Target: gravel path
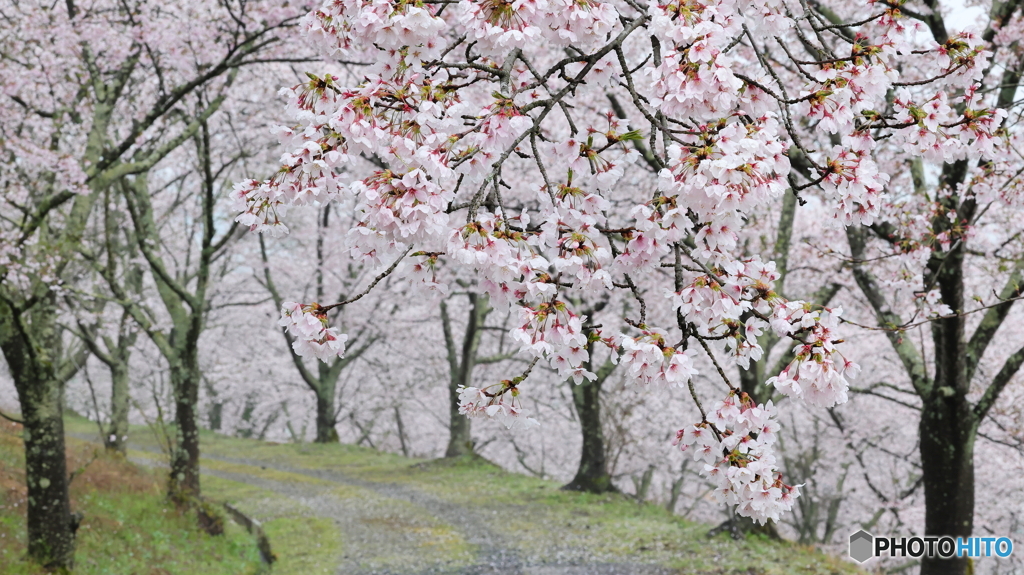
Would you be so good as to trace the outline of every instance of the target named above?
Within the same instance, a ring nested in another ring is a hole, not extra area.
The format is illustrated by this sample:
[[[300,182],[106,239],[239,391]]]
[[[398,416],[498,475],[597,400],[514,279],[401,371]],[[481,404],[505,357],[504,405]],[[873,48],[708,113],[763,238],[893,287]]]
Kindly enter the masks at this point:
[[[455,528],[467,541],[478,549],[476,560],[472,565],[459,568],[431,567],[424,570],[411,565],[397,570],[393,567],[377,569],[360,568],[355,557],[349,557],[339,569],[338,574],[369,575],[640,575],[669,575],[676,572],[655,566],[639,564],[545,564],[523,558],[518,551],[509,547],[500,534],[494,532],[480,512],[460,506],[407,486],[390,483],[369,482],[334,471],[314,470],[243,458],[210,457],[221,461],[258,467],[267,466],[277,470],[367,490],[383,498],[405,502],[427,511],[433,517]],[[395,541],[391,529],[379,534],[365,528],[380,513],[374,513],[373,506],[354,505],[352,500],[339,505],[329,503],[330,497],[315,499],[304,498],[318,508],[318,515],[326,512],[343,526],[363,524],[346,537],[346,549],[353,547],[370,552],[358,554],[371,557],[393,554],[395,546],[409,545],[407,541]],[[283,490],[264,487],[294,498],[294,484],[280,484]],[[229,477],[226,473],[225,478],[257,485],[245,477]]]
[[[255,468],[253,474],[203,466],[202,474],[247,484],[273,493],[281,498],[248,502],[242,509],[258,519],[275,515],[275,509],[304,507],[309,515],[331,519],[341,532],[343,552],[336,571],[337,575],[674,575],[677,571],[638,563],[587,563],[587,549],[559,549],[558,558],[525,557],[493,528],[494,520],[486,516],[487,511],[467,508],[406,485],[367,481],[338,472],[289,466],[278,462],[204,454],[204,459]],[[465,541],[475,549],[475,553],[452,558],[439,553],[443,548],[430,552],[439,534]],[[300,476],[296,481],[283,481],[262,476],[258,471],[267,469]],[[157,459],[133,457],[134,462],[146,465],[159,464]],[[86,441],[96,441],[96,436],[88,434],[71,434]],[[154,452],[139,445],[138,450]]]

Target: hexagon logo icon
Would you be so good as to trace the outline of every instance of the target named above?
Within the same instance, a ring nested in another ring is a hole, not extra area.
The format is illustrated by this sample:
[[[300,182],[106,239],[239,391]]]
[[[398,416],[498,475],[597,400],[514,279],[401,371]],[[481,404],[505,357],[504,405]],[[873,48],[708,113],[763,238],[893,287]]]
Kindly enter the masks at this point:
[[[849,543],[849,554],[851,558],[860,563],[863,563],[874,556],[873,545],[873,536],[864,530],[860,530],[850,536]]]

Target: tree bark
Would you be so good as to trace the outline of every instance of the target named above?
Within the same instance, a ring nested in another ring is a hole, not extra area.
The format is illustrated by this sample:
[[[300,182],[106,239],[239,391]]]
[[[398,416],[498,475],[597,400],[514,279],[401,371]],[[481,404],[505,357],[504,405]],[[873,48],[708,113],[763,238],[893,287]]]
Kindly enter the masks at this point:
[[[925,496],[925,535],[969,537],[972,533],[974,508],[974,479],[973,450],[976,426],[973,409],[967,398],[970,388],[967,372],[967,347],[965,317],[955,316],[934,321],[931,325],[935,354],[933,383],[922,397],[921,419],[919,423],[920,452]],[[934,250],[928,264],[928,277],[939,289],[943,303],[958,311],[964,310],[964,250],[962,242],[958,242],[947,251]],[[970,560],[965,557],[953,558],[922,558],[921,575],[963,575],[969,572]],[[958,196],[951,195],[940,200],[948,207],[957,210],[959,215],[969,220],[976,206],[971,198],[958,205]],[[966,171],[966,161],[944,165],[945,181],[954,182],[963,180],[961,173]],[[949,224],[948,218],[940,217],[932,221],[937,232],[943,231]]]
[[[377,341],[378,336],[362,332],[349,341],[349,348],[344,357],[334,359],[330,365],[317,361],[317,370],[315,374],[307,366],[304,359],[296,354],[292,346],[294,338],[283,328],[281,332],[287,344],[293,363],[303,380],[316,397],[316,443],[336,443],[340,441],[336,428],[339,410],[335,407],[337,384],[342,371],[370,348]],[[318,219],[318,234],[316,246],[316,296],[318,301],[325,301],[325,288],[323,271],[326,267],[323,243],[329,224],[330,209],[324,207]],[[265,241],[261,234],[259,241],[263,266],[264,286],[270,294],[277,308],[281,308],[283,300],[272,277]],[[362,344],[352,349],[358,340],[362,340]]]
[[[197,418],[199,375],[198,370],[177,366],[171,368],[171,380],[175,397],[175,418],[176,444],[172,452],[169,491],[171,498],[180,504],[190,505],[200,495],[199,450],[199,428]]]
[[[577,491],[584,491],[592,493],[603,493],[617,490],[613,484],[607,469],[607,462],[601,416],[600,394],[604,378],[600,377],[592,381],[586,380],[578,385],[568,381],[572,391],[573,403],[580,421],[582,441],[580,461],[575,476],[563,489]]]
[[[929,378],[923,356],[898,333],[886,332],[922,402],[919,434],[925,505],[925,536],[969,537],[973,529],[974,499],[974,477],[973,450],[978,426],[1010,376],[1020,368],[1019,358],[1011,357],[987,389],[978,405],[972,405],[968,399],[972,374],[969,361],[975,366],[1008,310],[990,309],[969,342],[966,337],[966,317],[959,315],[934,320],[931,325],[934,348],[934,376]],[[959,313],[964,311],[964,248],[962,242],[956,242],[947,252],[936,248],[930,259],[925,283],[939,288],[942,302]],[[895,326],[903,324],[882,299],[873,277],[860,266],[854,266],[854,275],[861,289],[874,309],[881,325]],[[969,558],[922,558],[920,575],[967,575],[973,570]],[[971,198],[958,205],[956,195],[941,198],[947,208],[956,209],[959,216],[969,220],[977,206]],[[958,162],[944,166],[943,181],[956,183],[963,180],[964,163]],[[861,260],[864,256],[864,239],[861,232],[848,231],[852,256]],[[950,222],[943,215],[932,221],[936,233],[946,232]],[[876,234],[890,242],[899,238],[882,228],[875,228]],[[1004,290],[1017,290],[1015,276],[1011,276],[1010,284]]]
[[[973,417],[966,398],[955,396],[934,398],[923,410],[919,427],[920,450],[925,501],[925,535],[969,537],[973,529],[974,499],[974,467],[973,462],[974,432]],[[921,575],[964,575],[970,572],[969,559],[965,557],[945,559],[923,557],[921,565]]]
[[[471,433],[471,420],[458,412],[460,407],[458,387],[463,386],[471,386],[473,371],[478,360],[477,353],[485,319],[491,309],[486,295],[481,296],[471,293],[467,295],[469,302],[469,309],[466,326],[461,348],[457,348],[453,337],[447,303],[442,301],[440,306],[449,365],[450,378],[448,387],[450,420],[449,427],[449,440],[445,453],[445,458],[454,458],[472,455],[474,451]]]
[[[471,419],[459,413],[459,394],[457,390],[459,384],[456,379],[452,378],[449,383],[449,409],[450,413],[449,440],[445,453],[445,458],[456,458],[474,454],[471,432]]]
[[[60,406],[59,392],[48,390],[43,405],[35,405],[36,414],[32,416],[25,415],[24,433],[26,460],[26,477],[31,478],[28,482],[28,554],[46,568],[74,567],[75,521],[71,513],[68,490],[63,421]],[[23,415],[28,408],[23,401]]]
[[[208,378],[204,377],[202,380],[206,393],[206,403],[209,405],[207,413],[208,428],[212,431],[220,431],[223,423],[223,411],[224,403],[219,397],[215,388],[212,383]]]
[[[316,397],[316,443],[339,443],[339,436],[336,429],[335,410],[333,392],[333,386],[329,394],[322,390],[317,390]],[[326,383],[321,380],[321,384]]]
[[[125,455],[126,449],[129,424],[128,418],[130,397],[129,375],[128,364],[124,363],[111,366],[111,381],[112,385],[110,423],[107,433],[108,437],[104,438],[105,448]]]
[[[73,567],[77,520],[72,516],[69,498],[62,412],[64,379],[58,374],[53,357],[61,354],[60,338],[53,321],[57,311],[51,306],[35,307],[33,322],[6,305],[0,304],[0,345],[17,389],[22,417],[26,467],[28,555],[47,569],[69,569]],[[37,343],[26,339],[29,332],[38,337]]]

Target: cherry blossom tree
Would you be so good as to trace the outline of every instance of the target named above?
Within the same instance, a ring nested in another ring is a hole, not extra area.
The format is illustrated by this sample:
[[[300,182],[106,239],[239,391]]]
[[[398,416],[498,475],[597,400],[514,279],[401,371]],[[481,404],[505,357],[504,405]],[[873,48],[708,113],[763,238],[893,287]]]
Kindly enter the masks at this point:
[[[369,298],[358,311],[345,306],[336,308],[329,319],[333,324],[345,326],[354,336],[344,341],[347,351],[343,358],[334,353],[329,362],[319,362],[311,369],[303,356],[308,356],[310,352],[301,346],[307,342],[297,339],[286,330],[282,331],[292,362],[303,382],[314,393],[316,400],[315,441],[319,443],[335,443],[340,441],[336,427],[340,406],[335,405],[339,379],[346,370],[380,339],[379,328],[372,322],[358,322],[356,318],[369,316],[376,306],[379,315],[385,302]],[[332,289],[340,292],[339,301],[346,300],[346,294],[354,293],[365,274],[362,266],[341,254],[341,261],[328,242],[331,229],[331,216],[334,206],[329,205],[322,208],[316,217],[315,256],[306,268],[294,265],[295,259],[301,258],[302,246],[291,246],[283,256],[293,265],[289,266],[293,276],[304,271],[313,270],[313,294],[316,301],[324,301],[328,296],[326,291],[328,284],[340,284]],[[263,266],[262,277],[257,278],[270,295],[277,309],[296,305],[284,301],[273,273],[266,243],[261,236],[260,251]],[[326,277],[329,268],[341,269],[343,273],[333,274],[336,279]],[[343,320],[341,312],[349,312]],[[375,318],[382,319],[383,313]]]
[[[987,6],[975,29],[961,33],[937,4],[926,2],[923,11],[904,10],[909,19],[923,25],[927,42],[944,48],[951,67],[971,68],[970,49],[981,59],[968,77],[954,72],[936,81],[930,81],[936,70],[910,71],[889,100],[891,122],[908,127],[879,142],[876,152],[892,176],[888,185],[888,199],[868,227],[846,229],[852,274],[874,317],[874,329],[883,330],[905,371],[895,387],[916,394],[920,401],[919,439],[925,502],[925,533],[964,536],[972,534],[975,508],[974,445],[979,432],[1002,393],[1024,362],[1024,339],[1002,327],[1022,292],[1020,226],[1020,101],[1017,95],[1024,63],[1019,42],[1021,27],[1020,2],[995,2]],[[962,573],[968,569],[968,558],[947,561],[923,558],[922,573]],[[992,126],[982,134],[977,131],[979,121]],[[928,333],[930,345],[917,345]]]
[[[608,353],[603,359],[596,356],[598,340],[588,335],[586,351],[588,357],[584,366],[585,371],[592,373],[593,377],[578,382],[570,380],[573,407],[579,419],[581,438],[580,456],[576,472],[570,482],[565,485],[562,489],[601,493],[618,490],[613,483],[609,471],[606,440],[604,434],[604,421],[602,415],[602,390],[616,367],[615,352]],[[608,300],[603,300],[585,307],[581,301],[573,302],[590,318],[608,305]]]
[[[777,374],[755,369],[748,380],[819,409],[844,403],[859,368],[842,348],[841,308],[786,298],[777,283],[787,266],[745,252],[739,236],[753,216],[779,204],[811,204],[821,219],[852,237],[854,271],[868,263],[855,238],[876,227],[906,254],[920,253],[883,223],[906,203],[899,161],[936,162],[954,203],[917,202],[927,216],[899,222],[915,231],[929,218],[945,226],[914,240],[950,253],[961,248],[960,195],[985,193],[981,211],[993,216],[1013,210],[1017,136],[1006,121],[1019,78],[1019,57],[1004,30],[1018,18],[1017,2],[995,2],[988,31],[947,30],[934,1],[917,10],[903,2],[825,3],[778,0],[646,3],[632,1],[408,2],[331,0],[306,16],[306,31],[329,58],[376,63],[354,74],[317,74],[289,91],[295,126],[283,135],[284,165],[271,179],[243,181],[236,189],[241,222],[257,232],[284,233],[287,208],[357,197],[358,221],[347,234],[352,252],[380,270],[365,292],[390,275],[406,274],[427,290],[441,289],[433,272],[439,259],[477,275],[480,291],[518,318],[510,334],[532,364],[502,381],[462,388],[460,412],[472,417],[495,419],[511,428],[536,425],[522,399],[537,362],[578,383],[597,378],[590,367],[594,344],[608,346],[633,386],[678,388],[690,396],[701,417],[678,430],[678,445],[699,462],[719,501],[762,523],[789,510],[800,490],[782,478],[775,453],[778,407],[734,383],[724,367],[727,357],[746,371],[764,355],[772,333],[790,349]],[[326,314],[342,303],[293,305],[283,310],[288,330],[321,359],[345,352]],[[617,322],[596,322],[572,302],[615,292],[633,300]],[[719,377],[719,389],[709,398],[699,396],[692,382],[700,359]],[[925,534],[969,534],[965,513],[956,512],[958,526],[926,519]],[[924,573],[964,573],[965,561],[925,561]],[[961,310],[957,293],[927,295],[920,304]],[[962,454],[929,469],[936,479],[964,469]],[[843,247],[843,233],[823,234],[826,250]],[[925,491],[952,502],[947,487],[925,484]],[[935,275],[955,268],[939,257],[930,268]],[[983,395],[981,418],[1003,383]],[[969,413],[942,412],[969,427]],[[961,187],[968,171],[985,181]],[[644,165],[657,168],[657,179],[644,177]],[[360,157],[376,163],[376,169],[363,169]],[[827,302],[833,287],[814,298]]]
[[[130,396],[130,359],[133,348],[137,340],[138,332],[130,314],[123,309],[113,323],[117,330],[110,329],[111,333],[104,333],[101,320],[86,323],[81,317],[77,319],[77,334],[91,355],[101,361],[109,371],[111,386],[108,420],[106,427],[100,421],[100,432],[105,448],[126,455],[129,424]],[[131,279],[138,280],[141,275],[141,270],[136,270]],[[100,308],[92,317],[101,318],[105,315]],[[128,293],[139,293],[133,290]]]
[[[257,58],[278,39],[276,31],[294,17],[294,8],[255,2],[201,2],[173,6],[159,3],[98,1],[80,4],[72,1],[61,3],[21,2],[4,6],[0,61],[3,95],[0,99],[0,148],[10,169],[3,172],[0,196],[6,216],[0,222],[0,344],[17,388],[26,430],[26,466],[29,492],[28,523],[29,556],[53,568],[72,566],[77,517],[70,514],[61,412],[63,387],[85,357],[61,344],[64,336],[58,325],[61,283],[72,279],[80,261],[77,249],[100,194],[127,178],[148,172],[195,133],[224,100],[215,96],[193,108],[195,115],[181,115],[182,107],[201,88],[223,84],[233,71]]]

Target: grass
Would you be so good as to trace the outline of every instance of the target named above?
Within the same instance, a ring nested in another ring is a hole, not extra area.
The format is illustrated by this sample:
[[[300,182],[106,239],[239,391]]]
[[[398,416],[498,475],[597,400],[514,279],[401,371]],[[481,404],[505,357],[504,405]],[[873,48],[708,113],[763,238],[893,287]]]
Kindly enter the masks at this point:
[[[308,575],[324,573],[334,573],[341,550],[341,541],[337,527],[328,519],[309,516],[300,512],[302,506],[289,501],[281,501],[281,497],[269,491],[243,483],[215,477],[208,476],[203,478],[205,495],[216,500],[229,502],[252,515],[255,507],[260,511],[264,529],[276,558],[272,571],[274,575]]]
[[[174,574],[215,575],[257,573],[261,565],[252,537],[241,528],[229,522],[224,536],[210,537],[198,529],[196,518],[189,513],[180,513],[167,503],[161,488],[160,476],[131,464],[120,457],[97,452],[95,445],[68,438],[68,469],[77,469],[89,463],[71,484],[72,508],[85,514],[77,535],[75,574],[88,575],[170,575]],[[0,573],[7,575],[41,575],[45,571],[26,559],[24,459],[19,426],[3,421],[0,425]]]
[[[470,510],[486,519],[488,527],[528,561],[551,562],[560,560],[659,564],[687,574],[804,575],[838,575],[866,573],[851,563],[804,546],[752,537],[736,543],[725,535],[710,539],[705,536],[710,526],[682,520],[656,505],[639,505],[622,495],[594,495],[560,491],[557,483],[507,472],[484,461],[423,461],[349,445],[279,444],[230,437],[204,432],[201,438],[206,469],[243,474],[262,479],[326,489],[325,480],[302,474],[327,471],[372,484],[395,484],[432,495],[438,499]],[[238,503],[241,508],[265,512],[267,533],[280,560],[273,573],[318,573],[330,568],[332,559],[348,552],[350,531],[323,519],[304,516],[280,495],[243,483],[204,476],[206,494]],[[386,509],[382,507],[380,521],[391,521],[386,529],[406,534],[425,566],[443,564],[452,567],[472,560],[473,549],[455,529],[402,501],[401,506],[392,499]],[[371,491],[335,483],[330,492],[339,499],[369,499],[380,496]],[[150,433],[140,428],[132,439],[135,446],[152,449],[156,445]],[[96,428],[83,420],[69,421],[69,429],[92,434]],[[374,566],[396,565],[397,558],[382,556],[371,561]],[[437,563],[447,556],[453,561]]]

